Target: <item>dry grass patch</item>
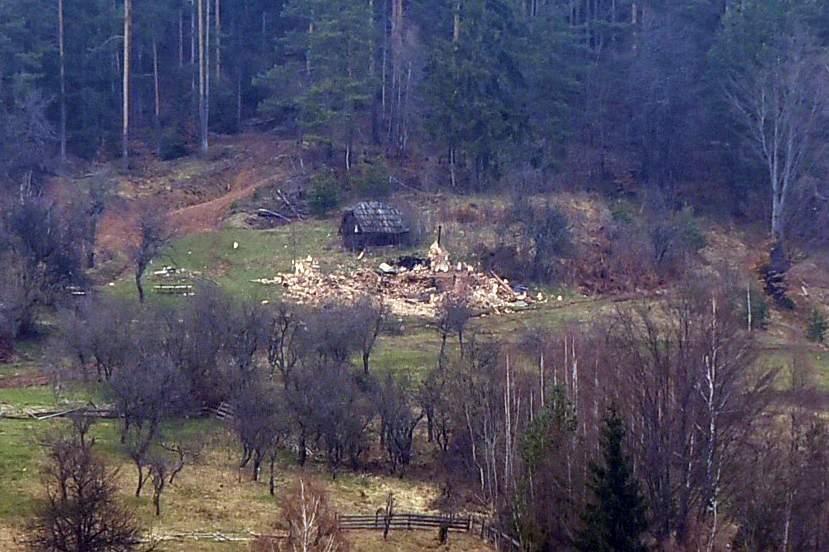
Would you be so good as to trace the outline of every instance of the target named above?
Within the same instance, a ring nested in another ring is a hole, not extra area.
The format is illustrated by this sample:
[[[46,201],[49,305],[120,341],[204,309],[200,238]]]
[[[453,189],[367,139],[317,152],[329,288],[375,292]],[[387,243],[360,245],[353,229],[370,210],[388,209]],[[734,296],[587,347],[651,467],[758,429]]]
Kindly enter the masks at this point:
[[[0,549],[4,552],[21,552],[26,549],[17,542],[22,535],[16,527],[0,524]]]
[[[428,550],[476,552],[490,552],[494,549],[482,541],[471,535],[459,533],[450,533],[449,542],[445,545],[440,544],[437,537],[437,531],[391,531],[388,538],[385,542],[380,531],[347,532],[347,537],[352,546],[351,552],[374,552],[385,551],[408,552],[419,552]]]
[[[336,510],[343,513],[372,513],[382,507],[389,492],[394,494],[399,511],[431,511],[430,505],[440,491],[431,481],[414,480],[382,475],[343,472],[333,481],[323,465],[311,464],[304,469],[294,465],[292,459],[281,462],[277,469],[275,497],[268,494],[266,467],[259,482],[251,481],[249,468],[242,471],[238,470],[238,452],[230,445],[221,443],[211,447],[198,465],[188,465],[162,495],[162,511],[160,517],[155,517],[151,499],[152,490],[149,483],[139,499],[133,497],[136,476],[134,468],[129,462],[120,462],[120,485],[122,495],[151,531],[160,534],[199,532],[215,532],[238,533],[268,531],[280,515],[280,500],[289,484],[300,476],[311,477],[321,482],[330,494],[331,503]]]

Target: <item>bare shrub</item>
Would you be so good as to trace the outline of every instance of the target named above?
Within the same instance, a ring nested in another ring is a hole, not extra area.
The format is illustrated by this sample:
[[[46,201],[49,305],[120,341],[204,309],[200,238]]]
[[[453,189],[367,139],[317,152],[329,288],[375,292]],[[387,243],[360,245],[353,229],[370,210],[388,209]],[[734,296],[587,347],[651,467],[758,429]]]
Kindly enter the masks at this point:
[[[46,499],[38,505],[32,519],[27,525],[27,535],[23,542],[34,552],[126,552],[153,548],[142,544],[143,540],[142,529],[133,514],[117,502],[117,470],[109,470],[93,449],[95,441],[87,435],[89,427],[84,420],[78,420],[69,435],[50,440],[46,445],[47,462],[42,471],[42,478]]]
[[[558,261],[573,254],[573,245],[569,220],[563,211],[548,203],[542,207],[532,206],[524,194],[516,193],[508,217],[509,222],[520,227],[522,240],[528,247],[525,260],[529,277],[537,281],[548,282],[554,280],[558,275]]]
[[[137,225],[138,234],[137,241],[132,246],[129,253],[134,266],[134,279],[138,294],[139,302],[143,303],[145,296],[142,279],[148,265],[170,242],[172,235],[166,226],[166,221],[164,217],[158,210],[147,209],[140,213]]]
[[[357,342],[365,375],[369,375],[370,358],[382,326],[385,314],[384,306],[381,301],[376,301],[368,296],[364,296],[351,306],[351,327],[353,331],[353,338]]]
[[[398,382],[388,373],[376,392],[377,407],[381,420],[381,439],[386,451],[392,473],[396,473],[400,469],[400,477],[411,462],[413,451],[413,438],[415,429],[424,415],[423,411],[415,413],[415,402],[408,389],[412,386],[408,379]]]
[[[290,550],[298,552],[344,552],[348,551],[348,544],[338,529],[335,512],[330,505],[327,493],[322,486],[307,479],[300,478],[289,488],[282,503],[282,522],[288,531],[287,544]]]
[[[438,313],[437,328],[441,337],[441,346],[439,356],[439,363],[443,363],[445,358],[445,350],[448,337],[453,334],[457,336],[461,357],[463,357],[464,351],[464,332],[467,324],[473,313],[467,299],[464,297],[452,295],[447,295],[440,306]]]
[[[259,480],[261,466],[264,461],[270,461],[270,492],[274,494],[274,466],[279,446],[288,434],[287,412],[285,412],[284,397],[269,383],[260,378],[240,390],[233,402],[235,415],[232,420],[232,427],[238,438],[242,448],[242,454],[240,462],[240,469],[251,464],[251,479],[255,481]]]

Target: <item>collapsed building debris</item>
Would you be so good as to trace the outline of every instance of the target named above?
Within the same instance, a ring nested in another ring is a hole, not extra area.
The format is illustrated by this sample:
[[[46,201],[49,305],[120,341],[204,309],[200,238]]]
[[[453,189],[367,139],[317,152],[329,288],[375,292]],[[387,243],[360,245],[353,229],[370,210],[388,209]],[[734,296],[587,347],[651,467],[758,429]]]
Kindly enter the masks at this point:
[[[265,285],[280,285],[284,287],[286,298],[302,304],[319,305],[334,301],[346,303],[355,301],[367,295],[381,300],[390,313],[396,316],[434,317],[447,297],[463,298],[477,313],[508,312],[529,308],[530,304],[547,301],[541,293],[531,298],[526,291],[515,292],[506,281],[493,273],[485,274],[464,263],[449,264],[448,254],[442,249],[439,257],[430,255],[429,263],[414,263],[410,257],[398,263],[382,263],[377,269],[363,268],[347,271],[339,270],[329,273],[322,272],[317,261],[310,257],[295,261],[293,273],[282,274],[270,279],[264,278],[253,281]]]

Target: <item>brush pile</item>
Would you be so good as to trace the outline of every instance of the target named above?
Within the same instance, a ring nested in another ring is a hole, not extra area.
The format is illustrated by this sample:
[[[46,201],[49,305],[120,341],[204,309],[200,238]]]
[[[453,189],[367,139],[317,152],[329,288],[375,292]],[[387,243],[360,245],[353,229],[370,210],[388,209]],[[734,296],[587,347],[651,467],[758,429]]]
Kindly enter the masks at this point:
[[[411,266],[410,259],[392,264],[383,263],[380,269],[359,268],[351,271],[335,271],[327,274],[320,271],[319,265],[312,257],[294,262],[294,273],[281,274],[272,279],[260,279],[254,281],[266,285],[280,285],[285,287],[285,297],[298,303],[316,306],[331,302],[351,303],[367,295],[381,301],[390,314],[397,316],[433,318],[447,298],[459,298],[466,301],[471,308],[479,313],[500,313],[526,309],[533,303],[545,300],[541,293],[531,298],[525,290],[514,291],[507,281],[492,273],[487,275],[464,263],[457,263],[448,267],[448,260],[437,264],[437,271],[428,262]]]

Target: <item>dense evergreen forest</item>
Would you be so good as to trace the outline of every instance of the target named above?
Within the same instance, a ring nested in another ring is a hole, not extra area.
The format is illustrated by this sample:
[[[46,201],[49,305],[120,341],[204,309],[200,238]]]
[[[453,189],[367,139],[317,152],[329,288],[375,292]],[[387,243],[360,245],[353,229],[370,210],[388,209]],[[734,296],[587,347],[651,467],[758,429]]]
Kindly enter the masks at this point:
[[[817,0],[691,0],[679,2],[614,0],[335,0],[83,1],[7,0],[0,7],[0,143],[3,175],[13,183],[52,169],[59,158],[109,159],[138,150],[155,150],[165,159],[209,146],[209,133],[235,133],[247,127],[288,132],[304,140],[329,145],[329,152],[346,170],[365,149],[381,147],[391,158],[431,160],[439,165],[434,185],[480,190],[503,184],[539,188],[556,173],[570,185],[605,183],[615,186],[640,185],[738,215],[769,218],[773,233],[781,235],[811,200],[827,196],[819,189],[827,86],[825,48],[829,39],[829,7]]]
[[[386,541],[396,512],[428,510],[481,524],[463,538],[441,525],[438,540],[488,546],[496,537],[523,551],[757,550],[822,551],[829,547],[829,255],[829,0],[0,0],[0,472],[0,548],[11,542],[32,551],[137,551],[176,541],[213,527],[236,534],[249,550],[343,551],[351,542],[336,517],[353,511],[386,523],[378,549],[398,549]],[[390,236],[375,248],[348,242],[344,231],[360,215]]]

